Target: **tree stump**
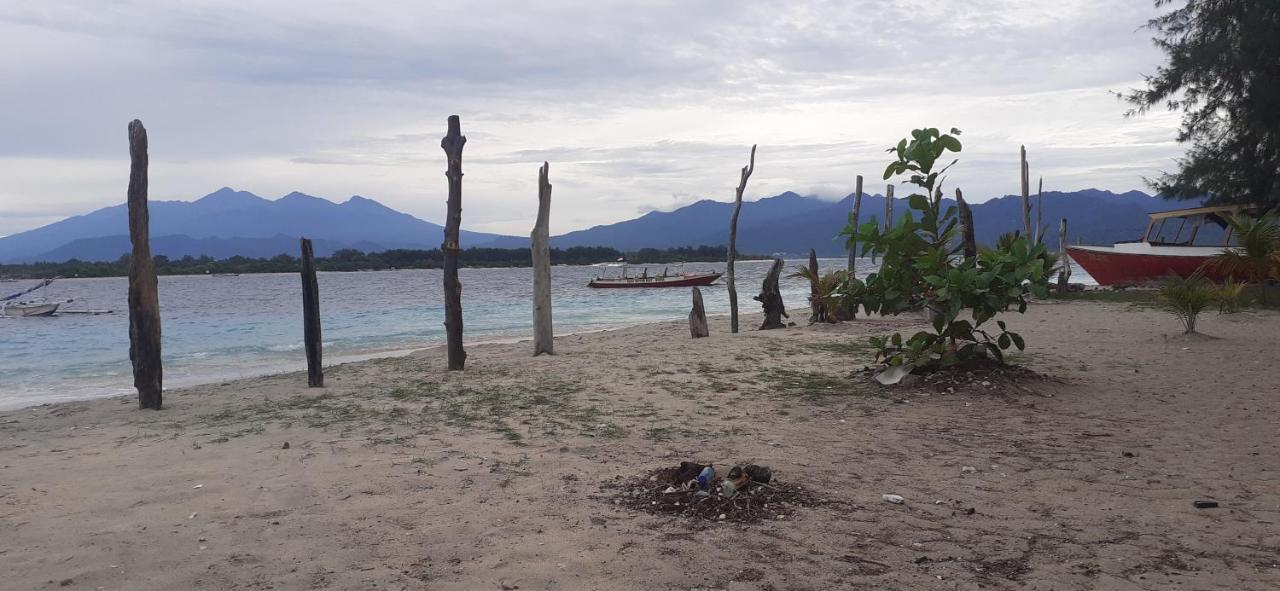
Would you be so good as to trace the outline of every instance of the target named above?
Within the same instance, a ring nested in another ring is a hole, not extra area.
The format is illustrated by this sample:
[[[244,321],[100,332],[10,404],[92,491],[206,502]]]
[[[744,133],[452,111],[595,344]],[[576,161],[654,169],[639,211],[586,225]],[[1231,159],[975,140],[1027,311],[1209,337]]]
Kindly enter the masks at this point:
[[[820,277],[817,258],[815,249],[810,249],[808,266],[811,278],[810,311],[809,325],[819,322],[826,322],[828,318],[825,307],[825,302],[822,301],[820,290]]]
[[[304,329],[304,345],[307,362],[309,387],[324,387],[322,363],[322,340],[317,277],[312,242],[305,237],[300,239],[301,255],[301,271]]]
[[[855,182],[855,193],[852,211],[850,221],[852,226],[856,229],[859,223],[861,202],[863,190],[863,179],[861,175],[857,175]],[[856,238],[851,237],[850,240],[847,266],[849,277],[855,277],[857,243]]]
[[[1063,295],[1069,291],[1069,280],[1071,276],[1071,267],[1070,260],[1067,249],[1068,241],[1068,229],[1067,218],[1063,217],[1060,222],[1059,237],[1059,272],[1057,280],[1057,292]]]
[[[1045,239],[1042,235],[1043,201],[1043,177],[1039,177],[1036,207],[1036,224],[1034,238],[1034,243],[1039,243]]]
[[[736,235],[739,216],[746,184],[754,169],[754,161],[757,146],[753,145],[751,149],[749,164],[741,169],[740,182],[736,190],[734,208],[731,215],[727,253],[726,281],[730,304],[730,313],[731,333],[737,334],[739,328],[738,311],[738,301],[735,282]]]
[[[698,287],[692,287],[692,308],[688,317],[691,337],[695,339],[709,336],[709,332],[702,295]]]
[[[962,243],[963,255],[965,259],[971,259],[977,256],[976,233],[971,208],[964,199],[961,191],[958,187],[956,190],[956,197],[959,216],[962,227]]]
[[[550,355],[554,354],[551,291],[551,273],[549,249],[549,214],[552,186],[549,182],[549,164],[545,162],[539,171],[538,188],[538,196],[539,204],[536,222],[531,234],[531,246],[534,287],[533,305],[534,327],[534,356],[545,353]]]
[[[893,225],[894,193],[894,187],[891,183],[886,189],[885,217],[884,222],[884,229],[887,231],[891,229]]]
[[[1020,153],[1021,185],[1021,197],[1023,220],[1023,236],[1031,237],[1031,225],[1029,195],[1029,168],[1026,157],[1026,151],[1025,146],[1020,146]]]
[[[441,249],[443,253],[443,274],[448,370],[463,370],[465,365],[466,353],[463,347],[463,321],[461,303],[461,286],[458,279],[459,257],[460,246],[459,242],[463,172],[461,168],[462,152],[467,138],[460,133],[460,119],[456,114],[448,118],[447,135],[442,139],[441,146],[446,154],[448,164],[446,174],[448,181],[447,209],[443,243]]]
[[[783,265],[783,260],[776,257],[762,285],[761,293],[753,298],[761,303],[765,317],[760,330],[783,328],[787,326],[782,321],[783,316],[789,318],[780,293],[779,282],[780,275]]]
[[[138,392],[140,409],[161,410],[162,404],[161,323],[158,298],[158,282],[149,243],[148,176],[149,155],[147,133],[141,121],[133,120],[128,127],[131,167],[127,194],[130,238],[132,249],[128,267],[129,279],[128,290],[130,353],[135,385]]]

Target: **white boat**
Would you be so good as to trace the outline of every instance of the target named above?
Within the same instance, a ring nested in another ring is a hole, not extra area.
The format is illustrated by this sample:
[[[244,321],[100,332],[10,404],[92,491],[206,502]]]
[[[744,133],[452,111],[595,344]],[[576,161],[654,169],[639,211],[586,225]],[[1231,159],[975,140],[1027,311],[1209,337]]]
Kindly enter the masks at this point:
[[[50,301],[44,298],[32,300],[19,300],[19,298],[46,287],[54,281],[54,279],[46,279],[32,287],[0,299],[0,317],[39,317],[50,316],[57,312],[61,304],[72,301],[68,299],[64,302]]]

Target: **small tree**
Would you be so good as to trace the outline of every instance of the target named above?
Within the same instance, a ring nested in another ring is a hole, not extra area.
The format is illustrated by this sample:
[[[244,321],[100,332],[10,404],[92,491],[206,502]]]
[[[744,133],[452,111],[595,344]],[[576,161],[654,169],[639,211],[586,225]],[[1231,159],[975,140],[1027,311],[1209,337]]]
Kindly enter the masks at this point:
[[[845,291],[856,293],[867,312],[895,315],[921,309],[929,313],[933,331],[919,331],[905,340],[901,334],[871,338],[878,351],[877,357],[892,366],[909,366],[916,370],[932,370],[988,356],[1002,362],[1004,349],[1026,347],[1022,337],[997,320],[998,331],[989,332],[982,327],[1001,312],[1014,308],[1024,313],[1029,295],[1048,296],[1045,246],[1031,242],[1024,236],[970,258],[959,256],[958,220],[955,206],[943,209],[940,197],[944,174],[957,160],[940,167],[939,162],[947,152],[960,153],[959,129],[945,135],[934,128],[917,130],[888,151],[897,156],[886,168],[884,179],[909,174],[907,182],[923,190],[908,197],[910,211],[891,228],[882,231],[874,218],[858,227],[846,226],[841,234],[863,243],[863,254],[882,259],[881,268],[862,282],[849,278]],[[972,311],[969,319],[959,318],[964,310]]]
[[[1160,307],[1176,317],[1184,325],[1184,334],[1195,334],[1198,315],[1219,298],[1219,292],[1210,280],[1206,278],[1198,271],[1187,277],[1171,276],[1164,281],[1158,291],[1157,300]]]
[[[1238,215],[1226,219],[1236,237],[1237,248],[1224,250],[1206,263],[1208,268],[1220,274],[1258,284],[1262,303],[1267,304],[1266,285],[1269,279],[1280,277],[1280,227],[1274,214],[1269,214],[1256,218]]]

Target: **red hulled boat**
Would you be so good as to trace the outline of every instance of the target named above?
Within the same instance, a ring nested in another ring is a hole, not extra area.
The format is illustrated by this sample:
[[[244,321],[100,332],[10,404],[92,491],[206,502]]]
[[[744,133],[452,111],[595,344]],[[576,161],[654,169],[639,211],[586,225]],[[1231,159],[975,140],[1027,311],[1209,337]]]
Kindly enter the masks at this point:
[[[1152,213],[1145,235],[1138,241],[1117,243],[1112,246],[1069,246],[1067,250],[1070,257],[1083,267],[1100,285],[1138,284],[1159,280],[1173,274],[1185,277],[1202,268],[1206,261],[1228,248],[1232,236],[1226,218],[1234,214],[1246,212],[1255,208],[1245,205],[1203,207]],[[1220,245],[1196,245],[1197,236],[1207,223],[1226,229]],[[1206,276],[1216,281],[1226,279],[1205,268]],[[1171,238],[1165,239],[1166,231],[1172,232]]]

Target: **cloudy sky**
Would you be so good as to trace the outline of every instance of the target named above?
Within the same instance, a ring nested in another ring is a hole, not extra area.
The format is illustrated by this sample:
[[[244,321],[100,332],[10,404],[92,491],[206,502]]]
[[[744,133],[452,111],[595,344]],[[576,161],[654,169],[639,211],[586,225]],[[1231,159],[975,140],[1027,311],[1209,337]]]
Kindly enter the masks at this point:
[[[748,199],[790,190],[832,198],[851,193],[854,174],[864,174],[870,190],[883,191],[884,149],[916,126],[960,127],[966,146],[952,179],[977,201],[1018,191],[1018,144],[1027,144],[1034,176],[1044,175],[1046,189],[1132,189],[1178,156],[1176,114],[1161,112],[1130,120],[1110,91],[1132,88],[1162,60],[1142,24],[1156,13],[1149,0],[597,0],[341,1],[245,2],[234,0],[15,0],[0,15],[0,236],[124,201],[128,170],[126,124],[137,116],[151,135],[151,198],[192,200],[225,185],[274,199],[295,190],[339,201],[357,193],[434,222],[444,218],[445,165],[439,144],[448,114],[459,114],[468,140],[464,157],[464,226],[476,230],[527,235],[536,209],[536,173],[543,159],[552,163],[554,233],[671,209],[701,198],[729,200],[752,143],[760,144]]]

